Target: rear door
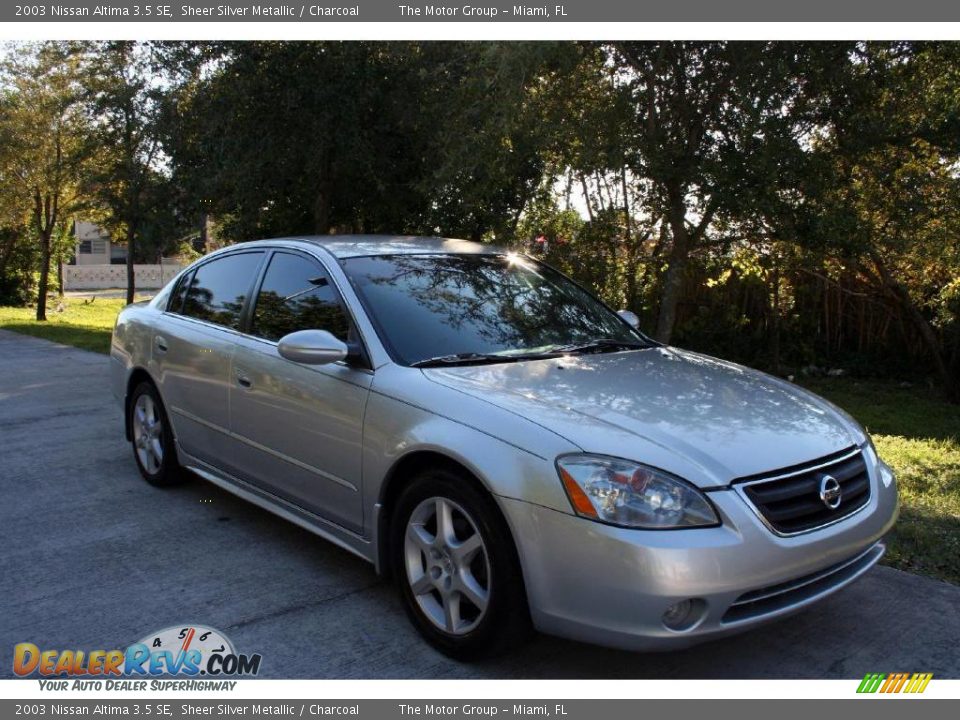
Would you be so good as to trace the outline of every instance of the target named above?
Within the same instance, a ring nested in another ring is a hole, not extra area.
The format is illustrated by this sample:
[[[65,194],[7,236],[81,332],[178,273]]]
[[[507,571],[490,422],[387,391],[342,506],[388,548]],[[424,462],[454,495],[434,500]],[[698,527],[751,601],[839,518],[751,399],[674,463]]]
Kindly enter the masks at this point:
[[[265,251],[245,251],[214,257],[183,277],[172,295],[167,309],[155,331],[152,354],[161,392],[179,444],[184,451],[203,462],[222,468],[230,446],[228,401],[231,378],[230,367],[246,305],[265,255]]]
[[[293,250],[276,250],[269,259],[251,312],[247,334],[237,342],[230,391],[230,425],[235,444],[233,473],[267,491],[353,531],[362,531],[361,472],[362,427],[372,373],[360,363],[341,362],[318,366],[295,363],[280,356],[276,344],[285,334],[304,329],[324,329],[345,342],[360,344],[354,324],[331,277],[316,258]]]

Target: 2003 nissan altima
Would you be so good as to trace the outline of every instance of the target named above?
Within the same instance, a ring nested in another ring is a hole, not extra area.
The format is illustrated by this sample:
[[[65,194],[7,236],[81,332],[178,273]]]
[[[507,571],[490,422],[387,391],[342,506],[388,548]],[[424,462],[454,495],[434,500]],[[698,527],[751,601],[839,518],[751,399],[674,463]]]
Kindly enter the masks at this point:
[[[430,643],[452,656],[467,657],[502,649],[530,628],[594,643],[637,649],[678,647],[740,630],[803,608],[853,581],[878,561],[899,508],[894,477],[856,421],[821,398],[784,381],[737,365],[656,343],[637,331],[635,315],[613,312],[588,292],[545,264],[489,246],[444,239],[355,236],[245,242],[211,254],[185,270],[150,302],[129,306],[118,317],[111,349],[113,392],[122,402],[139,472],[153,485],[169,485],[182,478],[184,468],[361,556],[395,579],[412,622]]]

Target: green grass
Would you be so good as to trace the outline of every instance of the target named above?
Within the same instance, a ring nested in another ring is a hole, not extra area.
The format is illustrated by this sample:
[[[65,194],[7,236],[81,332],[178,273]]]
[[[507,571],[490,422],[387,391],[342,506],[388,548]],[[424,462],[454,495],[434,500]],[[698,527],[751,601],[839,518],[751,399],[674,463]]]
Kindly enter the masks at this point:
[[[92,301],[82,298],[73,297],[64,299],[62,312],[57,311],[59,301],[52,298],[47,307],[47,322],[37,322],[35,318],[36,308],[0,307],[0,328],[33,336],[105,354],[109,353],[111,334],[117,315],[125,304],[123,299],[97,297]]]
[[[896,471],[902,506],[900,518],[891,536],[885,563],[897,568],[960,584],[960,406],[945,403],[934,391],[922,386],[902,387],[894,382],[862,381],[843,378],[806,381],[805,385],[848,411],[868,428],[880,456]]]
[[[902,387],[896,382],[864,381],[847,378],[804,380],[806,386],[844,408],[864,424],[871,434],[881,457],[893,467],[897,474],[902,503],[901,517],[892,535],[885,562],[891,566],[960,584],[960,406],[946,403],[933,391],[923,386]],[[110,337],[116,316],[125,303],[120,299],[98,298],[92,302],[77,298],[67,298],[63,312],[56,312],[57,302],[52,302],[46,323],[35,322],[33,309],[0,307],[0,328],[11,330],[102,353],[109,352]]]

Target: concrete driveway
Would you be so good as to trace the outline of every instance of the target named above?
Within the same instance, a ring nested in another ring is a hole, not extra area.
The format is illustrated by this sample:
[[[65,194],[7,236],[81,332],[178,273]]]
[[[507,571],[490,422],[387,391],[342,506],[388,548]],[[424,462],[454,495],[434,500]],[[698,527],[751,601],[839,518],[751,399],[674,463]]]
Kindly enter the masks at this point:
[[[11,676],[13,644],[28,641],[43,648],[112,649],[138,640],[152,631],[191,621],[224,630],[240,652],[263,654],[262,675],[287,678],[859,678],[868,672],[932,672],[937,677],[960,677],[960,587],[881,567],[817,607],[779,623],[726,640],[671,654],[627,654],[540,636],[513,656],[475,665],[458,664],[427,648],[407,622],[393,588],[379,581],[368,564],[302,530],[199,480],[169,491],[152,488],[140,479],[122,431],[120,414],[108,390],[108,358],[0,330],[0,676]]]

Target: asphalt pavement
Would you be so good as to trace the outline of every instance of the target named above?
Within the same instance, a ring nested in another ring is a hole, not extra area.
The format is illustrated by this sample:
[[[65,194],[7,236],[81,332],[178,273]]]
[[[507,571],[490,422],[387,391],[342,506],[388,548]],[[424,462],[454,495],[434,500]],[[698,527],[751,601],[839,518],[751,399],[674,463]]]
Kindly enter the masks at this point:
[[[371,565],[305,531],[200,480],[172,489],[155,489],[140,479],[123,432],[121,415],[108,388],[108,357],[0,330],[0,677],[11,677],[13,644],[30,641],[42,648],[111,649],[127,645],[168,626],[195,622],[223,630],[240,652],[263,654],[262,677],[291,678],[859,678],[868,672],[933,672],[935,677],[960,677],[960,587],[879,566],[855,584],[799,615],[741,635],[673,653],[639,654],[616,651],[540,636],[512,655],[474,665],[449,660],[424,644],[407,621],[393,588],[377,578]]]

